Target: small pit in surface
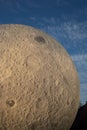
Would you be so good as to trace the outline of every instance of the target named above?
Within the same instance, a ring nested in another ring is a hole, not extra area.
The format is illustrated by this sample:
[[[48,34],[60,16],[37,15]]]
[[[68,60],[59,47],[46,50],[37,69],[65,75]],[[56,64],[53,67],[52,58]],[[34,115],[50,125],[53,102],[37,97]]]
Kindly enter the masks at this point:
[[[10,99],[9,99],[6,101],[6,105],[10,107],[13,107],[15,105],[15,101]]]
[[[41,36],[37,36],[33,39],[36,41],[40,43],[46,43],[45,39]]]
[[[31,130],[35,130],[37,125],[34,123],[31,125]]]

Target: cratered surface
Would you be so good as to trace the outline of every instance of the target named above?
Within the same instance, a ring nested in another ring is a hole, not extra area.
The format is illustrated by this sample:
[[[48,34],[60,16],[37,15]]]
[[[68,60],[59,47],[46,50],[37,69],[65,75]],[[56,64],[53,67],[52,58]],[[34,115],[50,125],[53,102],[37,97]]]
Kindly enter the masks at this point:
[[[70,57],[64,48],[55,40],[48,35],[39,30],[33,28],[28,26],[20,25],[14,25],[0,25],[0,130],[68,130],[72,124],[76,115],[79,103],[79,82],[77,73],[74,65]]]

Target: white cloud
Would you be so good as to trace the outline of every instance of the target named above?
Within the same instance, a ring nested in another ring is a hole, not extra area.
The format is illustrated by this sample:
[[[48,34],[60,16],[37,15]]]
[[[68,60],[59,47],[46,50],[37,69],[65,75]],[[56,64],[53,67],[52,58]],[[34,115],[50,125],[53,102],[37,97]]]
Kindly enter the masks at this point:
[[[80,81],[80,99],[83,104],[87,101],[87,54],[83,55],[72,55],[71,57],[76,66],[78,73]]]
[[[86,83],[87,85],[87,54],[83,54],[85,55],[71,55],[71,57],[75,64],[78,71],[81,84],[84,83]]]
[[[71,55],[72,60],[75,61],[82,61],[80,62],[85,61],[87,60],[87,54],[82,54],[84,55],[80,54],[82,55],[78,54],[80,55]]]
[[[62,43],[67,50],[71,50],[72,52],[75,51],[77,53],[83,53],[87,52],[87,21],[81,22],[79,22],[72,20],[69,21],[65,20],[62,21],[62,20],[58,18],[53,18],[53,17],[49,19],[47,18],[43,18],[39,20],[42,22],[39,22],[40,29],[41,29],[49,34],[61,43]],[[37,20],[36,23],[38,23]]]
[[[86,38],[87,38],[87,21],[82,23],[78,23],[70,21],[71,22],[66,23],[65,22],[63,26],[64,28],[64,29],[71,40],[75,40],[79,39],[80,40]]]
[[[87,21],[83,22],[77,22],[72,20],[67,22],[61,22],[61,20],[57,18],[58,19],[52,18],[49,19],[43,18],[44,27],[43,25],[42,29],[43,29],[47,32],[51,34],[55,37],[58,37],[58,35],[62,35],[61,36],[69,39],[74,41],[75,39],[76,41],[79,40],[86,39],[87,37]],[[49,25],[46,25],[47,24]]]

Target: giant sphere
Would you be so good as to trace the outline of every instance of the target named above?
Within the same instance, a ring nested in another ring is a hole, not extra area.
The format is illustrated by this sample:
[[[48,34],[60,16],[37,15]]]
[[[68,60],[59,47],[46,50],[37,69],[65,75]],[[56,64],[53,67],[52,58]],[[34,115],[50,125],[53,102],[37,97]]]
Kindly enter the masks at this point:
[[[73,122],[77,112],[79,104],[79,82],[77,73],[74,65],[70,57],[64,48],[55,40],[48,35],[39,30],[33,28],[28,26],[23,25],[9,24],[11,25],[0,25],[0,130],[69,130]]]

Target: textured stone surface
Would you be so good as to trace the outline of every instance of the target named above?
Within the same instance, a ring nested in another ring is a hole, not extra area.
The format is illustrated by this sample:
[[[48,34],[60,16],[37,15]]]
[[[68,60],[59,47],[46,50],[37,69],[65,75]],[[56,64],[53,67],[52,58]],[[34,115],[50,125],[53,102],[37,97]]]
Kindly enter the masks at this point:
[[[0,130],[68,130],[72,124],[76,115],[79,103],[79,82],[76,70],[73,63],[71,59],[63,47],[51,37],[44,33],[39,30],[35,29],[31,27],[20,25],[0,25]]]

